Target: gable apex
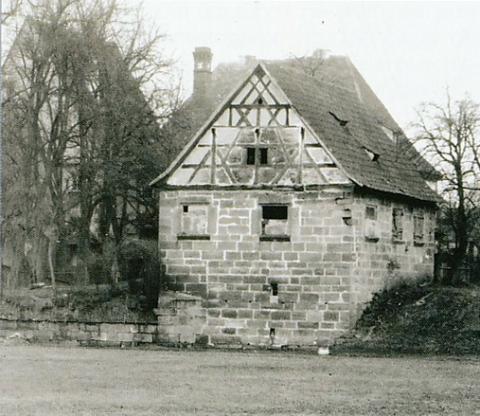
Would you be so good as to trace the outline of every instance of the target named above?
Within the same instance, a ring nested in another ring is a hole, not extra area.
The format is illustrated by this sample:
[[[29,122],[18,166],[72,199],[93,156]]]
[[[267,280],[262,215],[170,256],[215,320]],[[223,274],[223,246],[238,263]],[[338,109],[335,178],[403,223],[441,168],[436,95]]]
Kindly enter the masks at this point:
[[[305,122],[264,64],[260,61],[229,95],[198,131],[166,171],[151,183],[152,185],[161,181],[170,186],[247,186],[251,187],[324,185],[350,183],[350,179],[310,127]]]

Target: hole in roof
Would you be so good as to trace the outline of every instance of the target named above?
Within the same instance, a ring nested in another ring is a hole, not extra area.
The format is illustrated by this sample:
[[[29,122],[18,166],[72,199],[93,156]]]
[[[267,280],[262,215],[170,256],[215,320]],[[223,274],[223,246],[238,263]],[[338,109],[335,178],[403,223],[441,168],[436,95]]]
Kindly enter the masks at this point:
[[[370,150],[365,147],[364,146],[364,150],[368,156],[371,161],[377,161],[380,155]]]
[[[348,122],[348,120],[344,120],[337,116],[334,112],[330,111],[329,110],[329,114],[342,126],[346,126]]]

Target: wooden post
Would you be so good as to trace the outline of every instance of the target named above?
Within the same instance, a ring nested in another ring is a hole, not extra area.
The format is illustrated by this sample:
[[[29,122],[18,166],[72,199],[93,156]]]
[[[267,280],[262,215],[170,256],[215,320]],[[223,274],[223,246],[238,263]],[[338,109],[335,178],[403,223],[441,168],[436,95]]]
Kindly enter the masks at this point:
[[[300,131],[299,150],[299,161],[298,172],[299,184],[301,184],[303,180],[302,164],[303,162],[302,157],[304,144],[305,128],[301,126]]]
[[[211,184],[214,185],[216,184],[215,169],[216,171],[216,130],[217,129],[213,128],[211,130],[212,134],[212,138],[211,157]]]

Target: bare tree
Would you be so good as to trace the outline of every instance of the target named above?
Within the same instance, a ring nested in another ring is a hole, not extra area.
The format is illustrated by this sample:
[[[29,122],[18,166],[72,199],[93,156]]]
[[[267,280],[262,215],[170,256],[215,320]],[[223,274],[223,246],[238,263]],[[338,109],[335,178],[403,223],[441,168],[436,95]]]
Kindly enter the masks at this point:
[[[1,18],[0,22],[2,25],[6,24],[8,20],[14,17],[20,12],[23,2],[22,0],[11,0],[7,2],[5,2],[6,4],[5,8],[2,7],[1,14]]]
[[[311,56],[293,56],[292,63],[293,65],[301,70],[306,74],[315,77],[320,70],[321,70],[326,58],[328,51],[326,50],[318,49],[313,52]]]
[[[446,105],[440,105],[433,103],[424,104],[418,111],[418,122],[414,125],[418,130],[417,143],[425,156],[442,174],[441,191],[445,200],[443,214],[450,226],[455,238],[455,246],[451,261],[454,280],[461,278],[460,270],[464,263],[471,234],[475,228],[478,209],[480,176],[480,106],[468,97],[456,101],[452,100],[447,90]]]
[[[115,0],[42,0],[31,3],[4,69],[7,78],[3,103],[6,144],[7,168],[3,185],[6,190],[6,234],[10,242],[27,262],[34,278],[42,281],[47,268],[53,285],[55,281],[55,245],[73,223],[80,235],[82,257],[87,257],[93,213],[101,207],[102,236],[112,229],[117,243],[121,241],[131,210],[128,205],[155,204],[154,200],[142,198],[144,186],[154,174],[155,156],[149,150],[156,137],[154,133],[162,119],[168,116],[171,95],[176,96],[173,86],[164,81],[170,63],[157,53],[162,36],[156,32],[149,34],[144,32],[144,25],[132,11],[121,8]],[[72,210],[77,206],[79,217],[72,218]]]

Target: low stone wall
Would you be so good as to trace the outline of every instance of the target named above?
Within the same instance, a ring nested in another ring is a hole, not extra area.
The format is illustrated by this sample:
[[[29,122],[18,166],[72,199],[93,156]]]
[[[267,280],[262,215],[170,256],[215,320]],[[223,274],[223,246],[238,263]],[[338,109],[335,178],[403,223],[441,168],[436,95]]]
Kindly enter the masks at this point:
[[[0,339],[6,339],[14,337],[20,337],[28,341],[37,342],[74,341],[86,345],[101,345],[116,346],[157,343],[157,325],[153,323],[109,323],[87,322],[76,322],[33,320],[22,320],[0,319]]]

